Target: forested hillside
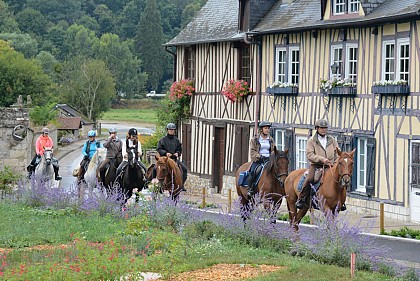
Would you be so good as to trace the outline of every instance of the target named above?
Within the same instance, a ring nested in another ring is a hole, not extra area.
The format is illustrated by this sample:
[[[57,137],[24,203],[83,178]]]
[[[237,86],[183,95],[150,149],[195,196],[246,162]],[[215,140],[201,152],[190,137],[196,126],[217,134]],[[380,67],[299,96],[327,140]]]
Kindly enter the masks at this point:
[[[15,102],[18,95],[26,96],[30,94],[35,105],[44,106],[48,103],[55,102],[67,103],[78,108],[90,118],[95,119],[119,97],[131,98],[144,96],[150,90],[162,91],[166,81],[172,79],[172,57],[167,53],[162,45],[177,34],[183,26],[187,24],[207,0],[0,0],[0,106],[9,106]]]

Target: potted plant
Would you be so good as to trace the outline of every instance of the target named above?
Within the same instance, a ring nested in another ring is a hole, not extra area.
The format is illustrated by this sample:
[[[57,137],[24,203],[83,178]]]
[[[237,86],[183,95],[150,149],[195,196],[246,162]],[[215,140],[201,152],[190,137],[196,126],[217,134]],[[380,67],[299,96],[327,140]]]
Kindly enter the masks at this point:
[[[351,81],[348,79],[343,79],[334,78],[330,79],[321,79],[320,82],[320,88],[323,93],[327,95],[348,96],[356,96],[356,84]]]
[[[175,81],[170,88],[169,98],[166,103],[167,103],[167,114],[174,114],[177,121],[178,122],[182,120],[190,117],[190,106],[191,96],[195,93],[194,82],[193,80],[184,79],[179,81]]]
[[[246,96],[250,94],[252,90],[249,86],[248,82],[247,82],[243,80],[236,80],[230,79],[232,80],[227,81],[223,88],[222,93],[227,99],[233,102],[241,102]]]
[[[373,82],[372,91],[372,93],[376,94],[387,95],[394,95],[396,94],[407,95],[410,93],[410,89],[408,83],[408,81],[404,80],[383,80],[385,81],[381,81]]]
[[[275,82],[272,84],[268,86],[270,87],[267,87],[266,92],[273,95],[297,95],[298,93],[298,84],[285,82]]]

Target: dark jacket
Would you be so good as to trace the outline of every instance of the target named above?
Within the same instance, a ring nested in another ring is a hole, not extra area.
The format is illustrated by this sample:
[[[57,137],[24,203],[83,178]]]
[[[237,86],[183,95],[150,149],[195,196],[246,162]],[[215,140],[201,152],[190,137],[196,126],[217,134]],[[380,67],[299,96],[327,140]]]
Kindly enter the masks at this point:
[[[182,153],[182,147],[180,142],[178,138],[173,135],[166,135],[166,136],[160,139],[158,143],[157,150],[160,156],[166,156],[167,152],[173,154],[178,153],[178,157],[180,157]]]

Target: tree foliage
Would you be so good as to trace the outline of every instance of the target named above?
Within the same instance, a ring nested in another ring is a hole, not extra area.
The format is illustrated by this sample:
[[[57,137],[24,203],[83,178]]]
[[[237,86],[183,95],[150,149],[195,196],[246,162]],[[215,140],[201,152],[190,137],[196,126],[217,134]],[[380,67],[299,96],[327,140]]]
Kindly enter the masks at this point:
[[[66,63],[62,73],[62,81],[59,89],[62,99],[68,104],[76,108],[90,119],[96,121],[102,112],[109,110],[112,101],[115,97],[115,82],[111,72],[106,67],[105,63],[102,60],[88,59],[81,57],[76,57]]]
[[[18,32],[19,30],[18,24],[9,9],[8,5],[4,2],[0,0],[0,33],[9,33]]]
[[[0,40],[0,51],[0,77],[0,106],[7,107],[16,102],[19,95],[21,95],[25,100],[29,94],[35,104],[44,104],[46,100],[50,100],[51,81],[49,76],[43,73],[41,66],[33,59],[25,59],[22,54],[6,47],[5,43]]]

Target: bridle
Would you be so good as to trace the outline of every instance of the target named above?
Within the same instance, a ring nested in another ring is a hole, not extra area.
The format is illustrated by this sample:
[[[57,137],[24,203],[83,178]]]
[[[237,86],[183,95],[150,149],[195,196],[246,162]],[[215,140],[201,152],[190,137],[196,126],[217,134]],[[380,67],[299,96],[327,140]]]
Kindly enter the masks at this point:
[[[273,174],[277,181],[279,181],[281,187],[284,187],[284,182],[281,177],[286,176],[286,177],[288,176],[288,172],[284,173],[278,173],[277,171]],[[286,155],[279,155],[281,156],[276,156],[276,166],[278,166],[277,163],[278,160],[282,158],[285,158],[288,162],[288,159]]]
[[[344,173],[343,175],[338,167],[338,165],[340,165],[339,161],[337,161],[336,168],[339,172],[339,178],[340,179],[336,180],[333,173],[332,168],[330,168],[332,177],[335,183],[339,184],[339,188],[340,190],[344,187],[348,187],[347,182],[348,184],[351,180],[352,174],[350,173]],[[348,180],[347,181],[345,180],[346,178],[344,177],[347,177]]]

